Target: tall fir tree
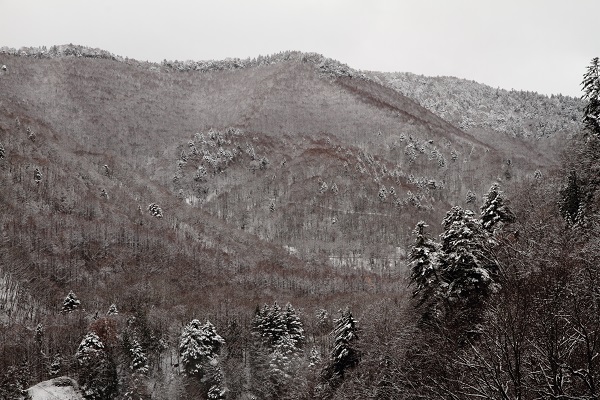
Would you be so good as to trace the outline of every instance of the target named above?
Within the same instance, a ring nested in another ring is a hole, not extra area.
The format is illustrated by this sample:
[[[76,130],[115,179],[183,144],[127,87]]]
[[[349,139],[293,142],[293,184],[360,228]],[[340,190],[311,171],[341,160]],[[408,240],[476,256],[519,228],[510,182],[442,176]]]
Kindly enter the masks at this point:
[[[582,98],[586,103],[584,110],[583,122],[587,131],[593,135],[598,136],[600,135],[600,72],[599,57],[594,57],[585,74],[582,83],[584,93]]]
[[[446,293],[449,300],[459,300],[464,301],[471,306],[480,302],[495,289],[498,266],[490,250],[491,238],[478,219],[476,219],[472,211],[455,206],[447,214],[443,222],[444,231],[441,236],[441,247],[442,253],[440,260],[442,279],[447,285]]]
[[[70,291],[63,301],[63,305],[61,311],[63,313],[69,313],[75,310],[80,307],[81,303],[81,302],[77,297],[73,291]]]
[[[289,302],[284,310],[282,316],[285,328],[285,332],[284,336],[287,336],[294,344],[297,349],[301,349],[306,341],[305,332],[301,321],[295,310]]]
[[[78,381],[83,391],[85,399],[100,400],[112,399],[116,396],[118,383],[116,367],[100,338],[96,333],[90,332],[82,340],[77,350],[75,357],[77,361],[78,369]]]
[[[516,218],[504,199],[497,183],[493,183],[488,192],[485,196],[481,210],[480,218],[482,225],[488,232],[493,233],[496,229],[504,224],[514,222]]]
[[[358,337],[358,322],[354,318],[351,312],[347,309],[342,314],[340,318],[335,321],[335,327],[332,333],[334,343],[331,355],[331,362],[329,368],[329,376],[334,379],[343,378],[346,371],[351,368],[355,367],[359,362],[360,358],[360,352],[355,348]]]
[[[286,332],[286,325],[279,305],[276,302],[272,307],[266,304],[256,312],[253,322],[253,329],[254,335],[258,337],[262,343],[262,344],[271,349],[273,349]]]
[[[415,236],[415,242],[411,248],[409,256],[410,280],[410,284],[414,286],[412,295],[418,302],[419,306],[431,302],[438,292],[440,281],[438,274],[439,264],[439,255],[440,245],[434,241],[426,234],[425,229],[429,226],[423,221],[419,221],[416,226],[413,232]]]
[[[198,319],[194,319],[183,328],[180,338],[179,351],[181,356],[181,360],[185,373],[189,376],[197,376],[202,377],[206,365],[216,361],[220,348],[225,342],[223,338],[217,333],[215,328],[208,320],[203,326]]]

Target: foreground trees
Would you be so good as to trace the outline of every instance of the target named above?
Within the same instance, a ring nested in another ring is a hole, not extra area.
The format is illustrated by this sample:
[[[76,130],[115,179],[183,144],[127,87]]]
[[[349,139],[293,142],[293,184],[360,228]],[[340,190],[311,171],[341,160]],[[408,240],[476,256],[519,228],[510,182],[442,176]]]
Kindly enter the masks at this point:
[[[477,334],[477,326],[481,319],[485,304],[489,296],[500,288],[498,273],[499,266],[493,251],[496,244],[496,236],[504,224],[513,222],[515,217],[503,198],[497,184],[493,184],[484,200],[480,219],[476,218],[474,213],[457,206],[448,211],[442,225],[444,230],[440,237],[439,245],[424,233],[425,223],[420,221],[414,231],[416,238],[409,256],[411,272],[411,284],[416,288],[413,292],[417,307],[421,311],[423,323],[437,325],[460,337]]]

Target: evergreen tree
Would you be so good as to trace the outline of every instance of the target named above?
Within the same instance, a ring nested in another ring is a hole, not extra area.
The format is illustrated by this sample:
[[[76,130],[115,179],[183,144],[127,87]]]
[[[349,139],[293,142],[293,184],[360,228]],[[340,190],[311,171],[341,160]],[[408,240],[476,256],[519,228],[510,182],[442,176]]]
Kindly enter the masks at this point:
[[[60,354],[61,353],[57,353],[52,357],[52,361],[50,362],[49,369],[49,373],[50,377],[56,377],[60,374],[62,367],[62,358]]]
[[[5,149],[2,144],[1,142],[0,144],[0,160],[4,159],[6,157],[6,153]]]
[[[438,274],[439,263],[438,262],[440,245],[431,239],[425,232],[426,224],[422,221],[417,223],[413,233],[415,236],[415,242],[410,251],[409,257],[410,265],[410,284],[415,286],[413,293],[413,297],[417,299],[420,306],[436,297],[440,282]]]
[[[349,310],[345,310],[342,314],[340,318],[335,321],[335,327],[332,333],[334,340],[333,349],[331,353],[330,376],[332,378],[343,378],[346,370],[357,365],[360,359],[360,355],[358,351],[354,346],[358,338],[357,332],[358,330],[356,321]]]
[[[285,328],[285,332],[284,337],[288,338],[293,343],[295,348],[300,349],[302,348],[305,342],[305,334],[302,323],[295,310],[289,302],[284,310],[282,316],[284,323]]]
[[[41,347],[45,331],[44,327],[42,323],[40,323],[36,326],[35,335],[35,340],[39,347]]]
[[[83,391],[85,399],[102,400],[114,398],[117,391],[117,376],[115,364],[107,353],[104,345],[96,333],[90,331],[83,339],[78,348],[75,356],[78,366],[78,381]]]
[[[515,221],[515,216],[505,202],[501,192],[497,183],[493,183],[486,195],[485,195],[483,204],[481,210],[480,220],[482,225],[488,232],[493,233],[500,223],[511,223]]]
[[[253,332],[260,340],[263,345],[271,349],[273,349],[277,343],[286,332],[285,322],[282,315],[281,308],[275,303],[272,307],[266,304],[256,312],[253,322]]]
[[[185,371],[188,376],[197,376],[201,377],[204,373],[204,368],[207,364],[216,362],[219,350],[224,343],[224,339],[218,335],[214,326],[208,321],[203,325],[200,324],[199,320],[195,319],[188,323],[184,328],[180,337],[179,351],[182,358],[181,361]]]
[[[161,218],[163,217],[163,213],[161,208],[155,203],[151,203],[147,208],[150,214],[155,217],[157,218]]]
[[[582,82],[584,95],[582,97],[587,103],[584,109],[584,113],[583,122],[588,132],[596,136],[600,135],[600,73],[599,58],[597,57],[591,60],[591,64],[584,75],[584,78]]]
[[[63,305],[61,311],[63,313],[69,313],[75,310],[79,307],[81,303],[80,301],[74,293],[73,291],[70,291],[63,301]]]
[[[37,168],[35,168],[34,173],[34,180],[36,183],[40,183],[42,180],[42,175],[41,171]]]
[[[490,294],[498,288],[497,278],[498,266],[490,250],[490,246],[493,242],[489,234],[483,227],[480,220],[476,219],[472,211],[455,206],[447,214],[443,222],[444,231],[441,236],[441,247],[440,266],[442,286],[448,300],[453,303],[455,308],[454,312],[461,310],[465,311],[470,310],[464,318],[472,318],[472,323],[476,323],[479,308]]]
[[[131,343],[129,350],[130,354],[132,360],[130,364],[130,369],[136,372],[143,374],[147,373],[149,369],[148,364],[148,360],[141,346],[138,341],[134,339]]]
[[[582,206],[582,195],[579,180],[575,170],[572,169],[568,177],[567,184],[560,190],[560,210],[561,214],[566,221],[572,224],[577,222]]]

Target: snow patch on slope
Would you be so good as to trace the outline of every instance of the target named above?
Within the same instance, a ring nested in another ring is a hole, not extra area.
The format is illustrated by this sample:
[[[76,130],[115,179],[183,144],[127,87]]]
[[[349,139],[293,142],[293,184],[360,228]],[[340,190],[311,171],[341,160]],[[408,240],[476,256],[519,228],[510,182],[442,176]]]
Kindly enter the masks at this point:
[[[78,385],[73,379],[66,377],[61,377],[41,382],[28,389],[28,392],[31,396],[33,400],[84,400],[83,396],[79,392]]]

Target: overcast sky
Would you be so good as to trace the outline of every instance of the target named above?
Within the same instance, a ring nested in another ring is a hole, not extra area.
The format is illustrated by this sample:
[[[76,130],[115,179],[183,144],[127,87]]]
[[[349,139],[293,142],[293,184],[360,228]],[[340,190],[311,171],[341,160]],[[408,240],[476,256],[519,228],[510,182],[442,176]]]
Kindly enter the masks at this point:
[[[600,55],[600,0],[294,0],[219,0],[205,1],[161,0],[0,0],[0,46],[21,47],[72,43],[101,48],[116,54],[142,60],[203,60],[264,55],[286,50],[314,51],[347,64],[355,69],[410,72],[433,76],[447,75],[470,79],[496,87],[580,96],[580,80],[591,59]]]

